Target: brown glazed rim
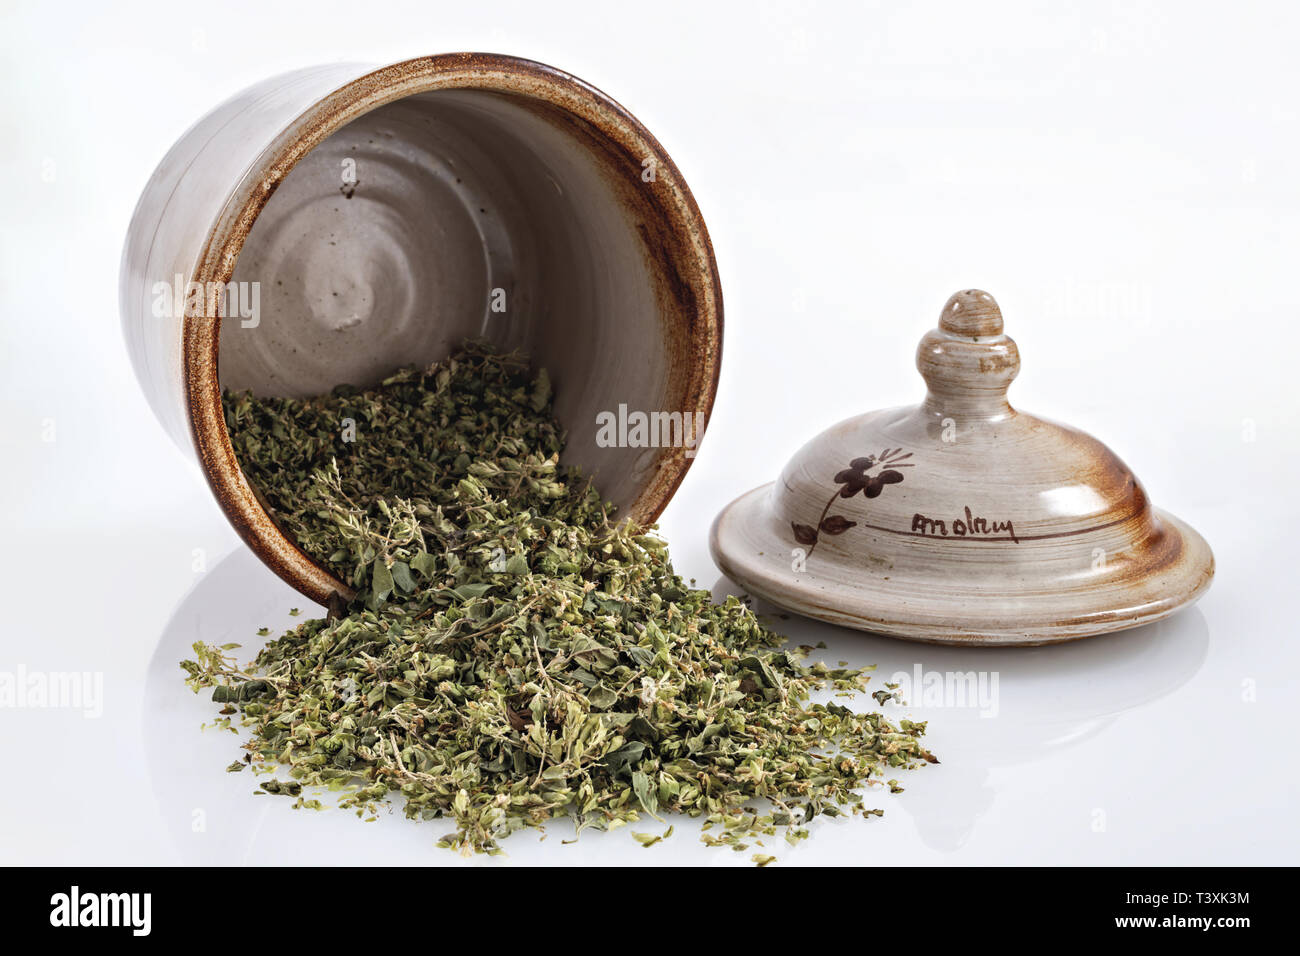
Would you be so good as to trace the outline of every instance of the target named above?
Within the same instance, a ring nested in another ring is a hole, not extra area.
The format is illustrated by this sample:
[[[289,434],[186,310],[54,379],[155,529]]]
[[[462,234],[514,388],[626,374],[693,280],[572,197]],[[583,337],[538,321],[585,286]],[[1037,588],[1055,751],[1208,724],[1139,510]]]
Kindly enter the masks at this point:
[[[194,272],[196,282],[228,284],[245,240],[271,194],[295,164],[330,135],[360,115],[393,101],[429,90],[467,88],[518,95],[546,102],[587,122],[640,166],[642,157],[656,158],[657,201],[678,230],[689,236],[689,256],[676,264],[692,281],[698,305],[689,341],[675,346],[684,379],[682,407],[711,411],[718,385],[723,321],[720,281],[712,247],[701,213],[679,170],[652,134],[622,106],[594,87],[560,70],[529,60],[497,54],[461,53],[418,58],[383,67],[351,81],[310,107],[275,138],[235,190],[209,235]],[[349,597],[352,591],[284,535],[258,500],[239,466],[225,425],[218,374],[219,321],[187,316],[182,329],[183,373],[189,423],[204,473],[222,509],[244,542],[279,576],[310,599],[325,605],[336,592]],[[678,487],[692,461],[678,450],[662,459],[656,474],[627,512],[641,522],[655,521]]]

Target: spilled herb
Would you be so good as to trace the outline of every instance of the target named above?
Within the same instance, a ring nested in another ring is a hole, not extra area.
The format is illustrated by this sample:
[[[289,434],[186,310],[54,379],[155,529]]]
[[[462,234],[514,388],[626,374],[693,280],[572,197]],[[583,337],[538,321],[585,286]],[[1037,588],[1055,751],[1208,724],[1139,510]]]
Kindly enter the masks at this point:
[[[925,725],[811,700],[819,690],[849,699],[864,695],[868,670],[804,663],[810,648],[789,648],[734,596],[719,605],[674,574],[664,542],[648,530],[617,519],[589,482],[558,463],[564,435],[551,414],[551,383],[519,357],[472,346],[432,369],[399,371],[372,390],[341,388],[316,400],[260,399],[241,392],[224,396],[228,428],[242,467],[285,532],[357,591],[355,599],[270,641],[247,668],[236,663],[230,647],[194,646],[195,658],[182,664],[195,691],[206,688],[225,709],[217,722],[252,733],[245,746],[263,791],[296,797],[298,806],[320,808],[304,788],[340,790],[340,804],[366,817],[389,795],[401,794],[407,817],[451,821],[441,846],[495,853],[508,834],[561,816],[600,830],[676,813],[705,818],[703,842],[743,850],[778,832],[794,844],[816,816],[879,815],[863,806],[862,789],[891,769],[938,761],[920,743]],[[671,829],[633,835],[646,847],[669,838]],[[757,852],[752,861],[764,867],[775,857]],[[270,776],[287,766],[288,780]]]

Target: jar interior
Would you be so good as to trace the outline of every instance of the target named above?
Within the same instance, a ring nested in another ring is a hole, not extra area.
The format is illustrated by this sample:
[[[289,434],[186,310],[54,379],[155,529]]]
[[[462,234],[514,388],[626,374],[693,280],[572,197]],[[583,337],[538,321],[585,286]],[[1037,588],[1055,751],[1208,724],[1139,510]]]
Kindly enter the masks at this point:
[[[695,410],[699,386],[689,367],[697,326],[699,276],[685,275],[690,240],[641,160],[575,115],[542,99],[484,90],[450,89],[414,94],[363,114],[327,137],[286,174],[258,216],[238,257],[232,281],[242,309],[229,306],[220,331],[219,384],[265,396],[303,397],[325,393],[339,384],[369,387],[400,366],[433,364],[473,337],[526,353],[553,378],[556,415],[568,431],[567,462],[594,476],[605,497],[631,510],[672,449],[610,446],[599,434],[600,413]]]

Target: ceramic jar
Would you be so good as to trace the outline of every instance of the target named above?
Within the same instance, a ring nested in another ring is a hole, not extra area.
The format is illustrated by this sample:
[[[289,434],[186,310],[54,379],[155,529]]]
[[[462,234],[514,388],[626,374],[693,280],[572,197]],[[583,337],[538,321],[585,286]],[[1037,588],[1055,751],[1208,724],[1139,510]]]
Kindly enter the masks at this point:
[[[718,273],[704,221],[680,172],[650,132],[607,95],[568,74],[535,62],[498,55],[450,53],[379,67],[323,65],[268,79],[234,96],[204,116],[172,147],[143,190],[121,260],[120,305],[125,337],[143,389],[164,428],[201,466],[226,516],[257,555],[300,592],[322,603],[344,586],[283,535],[259,502],[236,462],[221,411],[221,388],[248,388],[261,395],[300,396],[325,393],[337,384],[370,385],[397,366],[433,363],[473,336],[527,352],[552,375],[557,416],[568,431],[567,460],[597,477],[601,491],[627,515],[651,521],[667,503],[692,461],[693,447],[626,447],[599,440],[599,419],[625,408],[691,414],[702,425],[715,397],[722,339],[722,304]]]

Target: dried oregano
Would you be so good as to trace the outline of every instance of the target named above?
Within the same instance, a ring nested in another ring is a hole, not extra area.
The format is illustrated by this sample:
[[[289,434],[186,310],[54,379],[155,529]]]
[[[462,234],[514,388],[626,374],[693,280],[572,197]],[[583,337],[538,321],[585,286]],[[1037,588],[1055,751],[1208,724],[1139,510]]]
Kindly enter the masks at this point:
[[[409,818],[450,818],[455,826],[439,845],[494,853],[509,832],[560,817],[602,829],[677,812],[706,818],[703,841],[744,850],[779,831],[794,843],[816,815],[880,814],[863,808],[861,789],[888,769],[934,760],[919,741],[925,725],[810,701],[814,690],[858,698],[868,681],[866,670],[803,663],[811,648],[789,649],[736,597],[717,605],[674,573],[663,540],[628,522],[619,522],[589,483],[557,463],[564,438],[550,411],[551,387],[544,373],[532,376],[524,359],[475,345],[427,371],[403,370],[366,392],[345,387],[310,401],[225,395],[226,421],[242,467],[283,529],[357,590],[356,599],[271,641],[245,669],[224,648],[195,644],[195,660],[182,663],[193,689],[210,688],[225,717],[251,730],[245,760],[267,775],[260,789],[297,797],[300,806],[320,807],[310,788],[342,790],[340,803],[364,815],[397,790]],[[635,833],[645,847],[672,835]],[[290,779],[269,777],[284,764]]]

